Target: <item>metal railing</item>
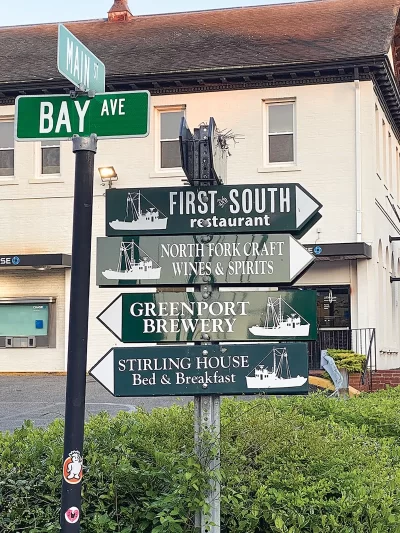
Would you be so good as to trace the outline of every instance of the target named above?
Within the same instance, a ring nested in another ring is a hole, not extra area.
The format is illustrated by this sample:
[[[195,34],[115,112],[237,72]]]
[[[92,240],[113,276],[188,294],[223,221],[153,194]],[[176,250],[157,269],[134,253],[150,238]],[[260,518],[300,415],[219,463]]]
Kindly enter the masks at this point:
[[[367,386],[368,390],[372,390],[372,373],[376,368],[376,337],[375,328],[349,329],[338,329],[322,329],[318,331],[318,339],[309,343],[309,366],[310,370],[315,370],[320,369],[320,358],[321,350],[328,349],[334,349],[353,350],[354,352],[366,355],[366,360],[360,378],[360,383]]]

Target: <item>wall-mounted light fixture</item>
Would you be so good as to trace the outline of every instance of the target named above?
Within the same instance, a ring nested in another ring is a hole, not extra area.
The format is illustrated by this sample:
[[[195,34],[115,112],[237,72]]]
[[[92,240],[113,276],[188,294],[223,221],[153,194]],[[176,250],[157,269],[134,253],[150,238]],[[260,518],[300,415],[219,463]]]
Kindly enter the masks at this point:
[[[118,180],[118,176],[113,166],[110,166],[106,167],[102,167],[98,168],[99,173],[102,181],[102,185],[105,186],[108,181],[108,188],[111,189],[112,187],[112,182]]]

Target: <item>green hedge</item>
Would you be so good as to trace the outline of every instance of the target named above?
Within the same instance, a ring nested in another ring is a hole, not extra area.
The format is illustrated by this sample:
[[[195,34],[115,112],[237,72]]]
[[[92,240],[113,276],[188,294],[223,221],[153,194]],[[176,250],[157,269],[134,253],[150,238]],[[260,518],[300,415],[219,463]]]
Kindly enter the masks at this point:
[[[315,394],[305,398],[257,399],[250,402],[231,399],[223,401],[221,438],[222,484],[222,533],[304,532],[317,533],[394,533],[400,531],[400,423],[398,419],[400,392],[399,388],[342,401]],[[154,410],[150,412],[120,413],[114,420],[104,414],[93,417],[86,427],[82,533],[118,532],[123,533],[181,533],[194,531],[194,511],[204,505],[206,478],[193,454],[193,405]],[[41,533],[57,531],[61,482],[63,425],[57,420],[46,430],[33,428],[29,422],[12,434],[0,434],[0,532]]]

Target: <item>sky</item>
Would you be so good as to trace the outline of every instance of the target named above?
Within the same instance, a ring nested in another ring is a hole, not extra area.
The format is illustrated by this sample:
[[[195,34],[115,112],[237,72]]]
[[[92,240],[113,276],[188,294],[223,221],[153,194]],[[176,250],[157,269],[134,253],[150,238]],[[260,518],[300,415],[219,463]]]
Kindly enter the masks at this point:
[[[58,22],[91,19],[105,18],[109,9],[113,4],[113,0],[16,0],[14,9],[11,0],[0,0],[0,26],[7,26],[53,22]],[[131,13],[140,15],[147,14],[199,10],[269,4],[274,3],[288,3],[302,0],[203,0],[196,2],[188,0],[149,0],[145,2],[138,0],[129,0]]]

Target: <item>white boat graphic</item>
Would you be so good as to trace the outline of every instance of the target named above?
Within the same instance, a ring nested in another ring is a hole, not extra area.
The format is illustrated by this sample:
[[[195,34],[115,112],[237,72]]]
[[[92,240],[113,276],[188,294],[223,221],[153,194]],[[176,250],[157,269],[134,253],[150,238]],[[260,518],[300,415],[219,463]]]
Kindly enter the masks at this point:
[[[288,388],[299,387],[305,384],[307,380],[307,377],[299,376],[295,377],[291,377],[290,369],[289,367],[287,349],[285,348],[273,348],[273,349],[254,370],[254,376],[246,376],[247,387],[250,389],[259,389]],[[273,353],[273,366],[271,370],[263,364],[267,358]],[[286,377],[281,376],[285,373]]]
[[[115,270],[109,269],[102,272],[102,274],[106,279],[113,280],[136,280],[159,279],[161,274],[161,267],[142,250],[134,241],[130,242],[125,242],[121,242],[119,259],[117,269]],[[125,264],[125,268],[123,268],[123,260]],[[142,253],[142,258],[138,255]],[[135,253],[137,257],[135,258]]]
[[[122,230],[126,231],[135,230],[165,230],[167,226],[168,218],[160,211],[140,192],[134,193],[128,193],[126,207],[126,215],[124,221],[117,220],[109,222],[110,227],[116,230]],[[146,207],[143,211],[143,199],[147,203],[149,207]],[[132,218],[132,220],[127,221],[128,218]]]
[[[305,337],[309,335],[310,325],[302,316],[281,297],[276,298],[268,297],[267,304],[266,319],[263,326],[253,326],[248,329],[254,336],[273,337],[295,337],[293,336]]]

